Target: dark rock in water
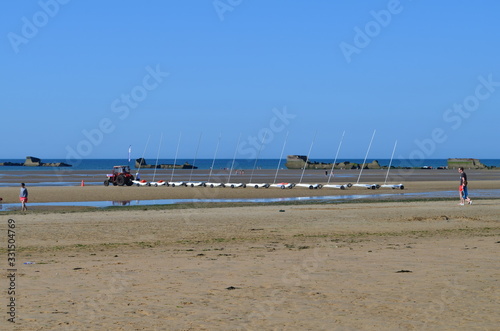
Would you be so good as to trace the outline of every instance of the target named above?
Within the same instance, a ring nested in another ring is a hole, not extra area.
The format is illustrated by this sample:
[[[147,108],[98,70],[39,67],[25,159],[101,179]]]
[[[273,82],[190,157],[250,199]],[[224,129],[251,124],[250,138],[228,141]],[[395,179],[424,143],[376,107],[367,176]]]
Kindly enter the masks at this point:
[[[375,160],[370,163],[361,164],[353,163],[347,161],[339,163],[335,163],[335,165],[332,163],[314,162],[308,159],[307,156],[301,155],[287,155],[287,163],[285,164],[288,169],[303,169],[304,167],[307,169],[324,169],[328,170],[333,168],[336,169],[361,169],[362,166],[365,169],[381,169],[381,167],[377,160]]]
[[[135,160],[135,166],[136,168],[141,167],[141,168],[147,165],[146,160],[143,158],[139,158]]]
[[[6,162],[2,163],[0,163],[0,166],[24,166],[24,164],[22,163]]]
[[[61,162],[57,162],[55,163],[42,163],[41,166],[52,167],[71,167],[72,165]]]
[[[198,167],[192,165],[187,162],[181,165],[173,164],[165,164],[153,165],[147,164],[146,160],[143,158],[137,158],[135,162],[135,168],[144,168],[151,169],[149,168],[170,169],[197,169]]]
[[[24,166],[41,166],[41,159],[35,157],[27,156],[25,161]]]
[[[448,161],[448,168],[451,169],[458,169],[456,168],[462,167],[466,169],[483,169],[487,168],[487,166],[481,163],[480,160],[471,158],[449,158]]]
[[[401,270],[399,271],[395,272],[397,273],[410,273],[413,271],[409,270]]]
[[[71,167],[72,165],[61,162],[51,163],[43,163],[40,159],[35,157],[27,156],[25,162],[23,163],[16,163],[10,162],[0,163],[0,166],[24,166],[37,167],[41,166],[48,167]]]

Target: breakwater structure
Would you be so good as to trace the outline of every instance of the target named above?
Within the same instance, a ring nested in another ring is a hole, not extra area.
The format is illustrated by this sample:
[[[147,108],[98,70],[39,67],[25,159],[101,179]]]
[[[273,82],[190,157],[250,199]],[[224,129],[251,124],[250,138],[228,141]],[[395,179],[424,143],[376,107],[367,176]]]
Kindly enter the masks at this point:
[[[27,156],[25,162],[23,163],[10,162],[6,162],[0,163],[0,166],[19,166],[38,167],[71,167],[72,165],[62,162],[45,163],[41,161],[41,159],[35,157],[29,156]]]
[[[287,155],[287,161],[285,165],[288,169],[306,169],[322,169],[327,170],[332,169],[380,169],[382,168],[377,160],[375,160],[369,163],[360,164],[356,163],[352,163],[348,161],[336,163],[333,166],[333,163],[316,162],[314,161],[308,160],[307,156],[301,155]]]
[[[149,168],[166,169],[197,169],[198,167],[192,165],[187,162],[183,164],[177,165],[179,164],[161,164],[155,165],[147,164],[146,160],[143,158],[139,158],[135,160],[135,168],[140,169],[146,168],[151,169]]]
[[[488,167],[480,162],[480,160],[472,158],[449,158],[447,164],[448,162],[448,169],[459,169],[457,168],[462,167],[465,169],[487,169]]]

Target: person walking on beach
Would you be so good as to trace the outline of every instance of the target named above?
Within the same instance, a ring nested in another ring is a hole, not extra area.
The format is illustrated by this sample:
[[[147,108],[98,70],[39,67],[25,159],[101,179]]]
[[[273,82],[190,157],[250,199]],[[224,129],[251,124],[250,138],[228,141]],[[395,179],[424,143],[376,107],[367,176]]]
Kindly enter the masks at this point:
[[[20,195],[19,196],[21,202],[22,208],[21,210],[23,211],[27,211],[26,203],[28,202],[28,191],[26,187],[25,188],[25,183],[21,183]]]
[[[467,184],[468,186],[467,176],[465,172],[463,167],[459,167],[458,171],[460,174],[460,182],[459,191],[461,199],[460,201],[460,205],[464,205],[466,201],[468,204],[472,204],[472,200],[469,198],[468,193]]]

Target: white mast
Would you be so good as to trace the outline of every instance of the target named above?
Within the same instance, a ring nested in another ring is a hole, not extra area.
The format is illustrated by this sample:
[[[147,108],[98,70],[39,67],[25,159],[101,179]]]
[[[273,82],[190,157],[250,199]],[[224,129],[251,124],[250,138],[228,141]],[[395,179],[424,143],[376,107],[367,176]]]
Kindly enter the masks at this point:
[[[317,131],[316,131],[313,139],[311,143],[310,148],[308,154],[306,158],[305,165],[304,165],[302,173],[300,178],[299,183],[303,182],[302,181],[303,176],[308,163],[310,154],[316,137],[317,133]]]
[[[148,139],[146,144],[141,158],[141,163],[140,161],[139,166],[137,170],[136,175],[139,173],[141,166],[144,161],[144,158],[147,147],[149,143],[150,137],[151,139],[151,135],[149,135]]]
[[[176,162],[179,149],[179,147],[181,139],[181,131],[179,134],[178,142],[176,150],[176,152],[173,165],[172,168],[171,181],[172,183],[173,179],[175,167]]]
[[[202,132],[200,132],[199,138],[196,150],[195,155],[192,166],[190,174],[189,181],[191,181],[191,180],[195,166],[195,164],[197,157],[198,152],[201,140],[202,134]]]
[[[384,183],[385,186],[386,183],[388,178],[389,172],[390,171],[393,159],[397,144],[397,140],[396,139],[395,143],[391,157],[387,172]]]
[[[277,177],[279,169],[279,168],[281,164],[281,159],[282,161],[284,151],[288,136],[289,132],[287,131],[281,153],[279,161],[276,172],[273,183],[274,185],[276,182]]]
[[[240,133],[235,149],[235,151],[233,157],[232,163],[230,169],[227,182],[229,183],[230,181],[231,176],[233,169],[235,161],[236,154],[238,149],[241,137],[242,134]]]
[[[374,138],[376,131],[377,130],[374,130],[369,146],[367,151],[365,157],[364,161],[361,167],[360,173],[358,177],[357,183],[355,184],[358,184],[363,170],[364,166],[365,165],[368,154],[371,147],[372,142]]]
[[[156,161],[155,166],[153,177],[153,180],[152,180],[154,183],[157,168],[159,155],[163,136],[163,132],[162,131],[160,141],[158,149]]]
[[[216,144],[216,149],[214,155],[213,161],[211,166],[208,178],[208,181],[210,181],[212,174],[215,162],[216,157],[218,150],[221,138],[221,134],[220,132],[218,139],[217,146]]]
[[[267,135],[267,130],[266,130],[262,139],[257,156],[255,160],[254,165],[251,176],[249,181],[251,184],[252,180],[256,166],[258,160],[264,143],[265,139]]]
[[[331,179],[334,168],[342,143],[344,138],[345,132],[345,130],[344,130],[342,135],[341,140],[338,147],[334,161],[332,165],[332,166],[328,180],[327,184],[328,183],[329,184]]]

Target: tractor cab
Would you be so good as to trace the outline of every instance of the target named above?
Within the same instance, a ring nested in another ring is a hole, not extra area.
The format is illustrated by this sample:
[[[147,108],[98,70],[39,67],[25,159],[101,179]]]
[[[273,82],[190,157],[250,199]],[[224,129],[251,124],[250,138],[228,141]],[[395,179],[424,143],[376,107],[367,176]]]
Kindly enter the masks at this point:
[[[114,186],[122,186],[126,185],[127,186],[131,186],[133,183],[134,177],[130,172],[130,166],[121,165],[119,166],[114,166],[111,174],[107,174],[107,178],[104,182],[104,186],[109,186],[111,184]]]
[[[128,166],[114,166],[113,169],[113,175],[124,174],[130,173],[130,167]]]

